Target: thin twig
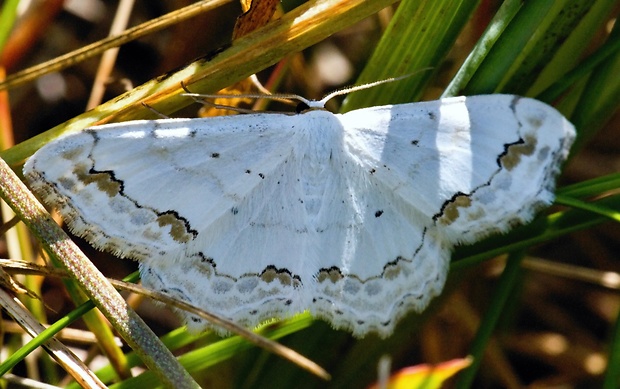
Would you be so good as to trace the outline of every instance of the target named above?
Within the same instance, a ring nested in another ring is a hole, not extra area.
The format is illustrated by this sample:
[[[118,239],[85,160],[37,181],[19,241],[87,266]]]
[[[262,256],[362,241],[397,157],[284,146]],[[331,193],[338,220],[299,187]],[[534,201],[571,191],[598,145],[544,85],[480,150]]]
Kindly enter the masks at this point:
[[[183,20],[187,19],[232,1],[233,0],[204,0],[144,23],[128,30],[120,35],[112,36],[81,48],[43,63],[29,68],[25,70],[8,76],[4,82],[0,82],[0,90],[11,88],[27,82],[47,73],[56,72],[74,65],[85,60],[93,57],[111,48],[116,47],[141,37],[155,32],[167,27],[178,23]]]

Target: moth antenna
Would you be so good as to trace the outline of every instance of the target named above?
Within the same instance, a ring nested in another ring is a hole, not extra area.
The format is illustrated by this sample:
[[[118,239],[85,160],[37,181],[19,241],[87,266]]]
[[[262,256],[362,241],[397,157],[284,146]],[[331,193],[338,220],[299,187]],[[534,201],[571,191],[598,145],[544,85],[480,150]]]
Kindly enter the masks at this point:
[[[146,108],[150,110],[150,111],[154,113],[158,116],[163,119],[170,119],[170,117],[162,113],[144,102],[140,103]]]
[[[181,84],[182,88],[187,92],[182,95],[192,97],[196,102],[205,103],[197,98],[244,98],[267,99],[282,101],[288,103],[292,103],[292,100],[296,100],[313,108],[323,108],[323,105],[317,101],[311,100],[295,94],[264,94],[260,93],[240,94],[204,94],[194,93],[189,90],[183,82]],[[222,108],[236,110],[236,108],[211,103],[207,103],[218,108]],[[257,112],[249,110],[255,114]]]
[[[433,68],[428,67],[412,73],[407,74],[402,76],[389,78],[360,85],[356,85],[337,90],[326,95],[320,100],[321,106],[324,106],[328,101],[337,96],[343,95],[355,92],[362,90],[369,89],[376,86],[401,80],[407,78],[411,77],[420,72],[432,69]]]
[[[314,100],[308,99],[296,94],[272,94],[258,83],[260,91],[268,93],[250,94],[200,94],[191,92],[183,82],[181,82],[182,88],[187,92],[182,95],[194,98],[195,102],[205,103],[217,108],[233,110],[243,113],[255,113],[255,111],[211,103],[207,103],[197,98],[244,98],[269,99],[291,103],[291,100],[296,100],[305,105],[310,109],[314,108],[323,109],[328,101],[334,97],[371,88],[383,84],[398,81],[412,76],[422,71],[430,70],[430,67],[421,69],[418,71],[401,76],[389,78],[373,82],[340,89],[328,94],[319,100]],[[253,82],[258,82],[258,79],[253,79]],[[298,111],[303,110],[298,108]]]

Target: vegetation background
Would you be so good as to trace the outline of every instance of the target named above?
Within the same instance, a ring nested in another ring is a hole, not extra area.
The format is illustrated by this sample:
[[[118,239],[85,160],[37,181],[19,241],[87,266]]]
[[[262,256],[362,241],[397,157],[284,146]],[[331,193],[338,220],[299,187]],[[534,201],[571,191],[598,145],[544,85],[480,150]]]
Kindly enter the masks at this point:
[[[317,362],[333,376],[327,383],[274,355],[235,337],[222,340],[212,333],[190,338],[168,310],[144,300],[128,297],[151,326],[166,342],[202,386],[219,388],[280,387],[365,387],[376,380],[379,357],[390,355],[392,370],[423,363],[436,363],[472,355],[474,363],[447,385],[464,388],[618,387],[620,374],[619,272],[620,147],[618,107],[620,103],[619,2],[608,0],[513,1],[381,0],[316,0],[307,2],[283,0],[268,25],[246,21],[248,32],[234,27],[242,6],[234,1],[123,45],[109,74],[95,82],[99,56],[9,87],[0,97],[3,158],[19,173],[23,161],[45,142],[67,131],[78,131],[92,124],[155,117],[141,102],[171,116],[195,117],[201,107],[182,95],[181,80],[194,92],[213,93],[225,87],[248,92],[246,78],[254,72],[269,90],[317,98],[344,85],[376,81],[409,73],[412,77],[333,100],[329,108],[336,111],[383,104],[433,99],[444,96],[507,92],[539,98],[557,107],[575,124],[580,135],[559,184],[558,205],[527,226],[456,251],[447,288],[423,315],[411,314],[401,322],[393,336],[384,341],[372,336],[359,340],[305,315],[267,325],[262,332]],[[108,36],[118,2],[97,0],[67,1],[32,1],[27,9],[16,11],[26,2],[4,1],[0,17],[0,65],[9,75],[91,44]],[[19,355],[27,338],[10,316],[4,315],[0,369],[5,387],[17,387],[17,376],[70,388],[66,375],[41,348],[14,363],[9,357]],[[133,359],[101,357],[100,348],[115,348],[113,338],[83,321],[75,321],[78,337],[58,336],[102,375],[102,381],[115,387],[151,386],[158,381],[151,373],[132,378],[121,378]],[[20,294],[25,308],[41,323],[61,323],[75,308],[66,283],[57,277],[19,276],[10,260],[2,265],[41,300]],[[0,243],[0,257],[35,262],[38,257],[21,223]],[[191,4],[191,1],[137,1],[127,23],[131,27]],[[119,279],[136,270],[136,264],[97,252],[78,239],[80,246],[106,276]],[[101,103],[95,98],[85,113],[92,90],[103,84]],[[255,15],[269,14],[270,5]],[[105,366],[112,359],[117,371]]]

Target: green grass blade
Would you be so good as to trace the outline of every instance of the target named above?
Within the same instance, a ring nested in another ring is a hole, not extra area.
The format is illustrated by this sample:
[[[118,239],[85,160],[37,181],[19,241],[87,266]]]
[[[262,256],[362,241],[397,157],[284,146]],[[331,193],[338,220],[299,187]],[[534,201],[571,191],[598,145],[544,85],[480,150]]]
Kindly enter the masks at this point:
[[[17,15],[17,7],[19,3],[19,0],[8,0],[4,2],[0,11],[0,54],[2,53],[6,42],[14,25]]]
[[[522,6],[522,2],[518,0],[508,0],[503,3],[474,47],[457,73],[442,94],[442,98],[461,95],[463,90],[470,81],[473,76],[483,62],[494,45]]]
[[[481,323],[476,336],[473,341],[470,353],[473,358],[473,363],[460,374],[455,388],[462,389],[470,388],[479,369],[485,349],[490,339],[504,309],[512,294],[521,273],[521,261],[524,255],[524,251],[517,251],[510,254],[503,271],[487,312]]]
[[[425,0],[416,1],[408,0],[401,3],[380,42],[358,79],[357,84],[361,84],[408,74],[413,75],[400,81],[386,84],[366,90],[362,93],[354,93],[347,97],[342,107],[342,112],[368,106],[409,102],[419,99],[431,75],[438,68],[478,4],[476,1]]]

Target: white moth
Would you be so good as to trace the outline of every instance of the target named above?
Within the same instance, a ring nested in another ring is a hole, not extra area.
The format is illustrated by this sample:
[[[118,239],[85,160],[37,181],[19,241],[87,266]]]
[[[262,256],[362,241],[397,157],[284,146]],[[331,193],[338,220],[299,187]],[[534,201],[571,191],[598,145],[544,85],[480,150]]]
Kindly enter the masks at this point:
[[[29,185],[47,203],[58,208],[73,232],[103,250],[140,261],[143,285],[163,291],[246,326],[253,326],[273,317],[286,317],[307,310],[337,327],[349,330],[358,337],[373,331],[384,337],[391,334],[397,321],[408,311],[422,311],[443,288],[453,246],[467,244],[531,220],[535,212],[553,202],[555,179],[575,137],[574,127],[555,109],[536,100],[510,95],[486,95],[361,109],[341,115],[325,111],[319,103],[304,113],[294,115],[262,113],[215,118],[136,121],[94,127],[57,139],[37,151],[23,167]],[[190,329],[201,330],[209,325],[203,319],[183,314]]]

